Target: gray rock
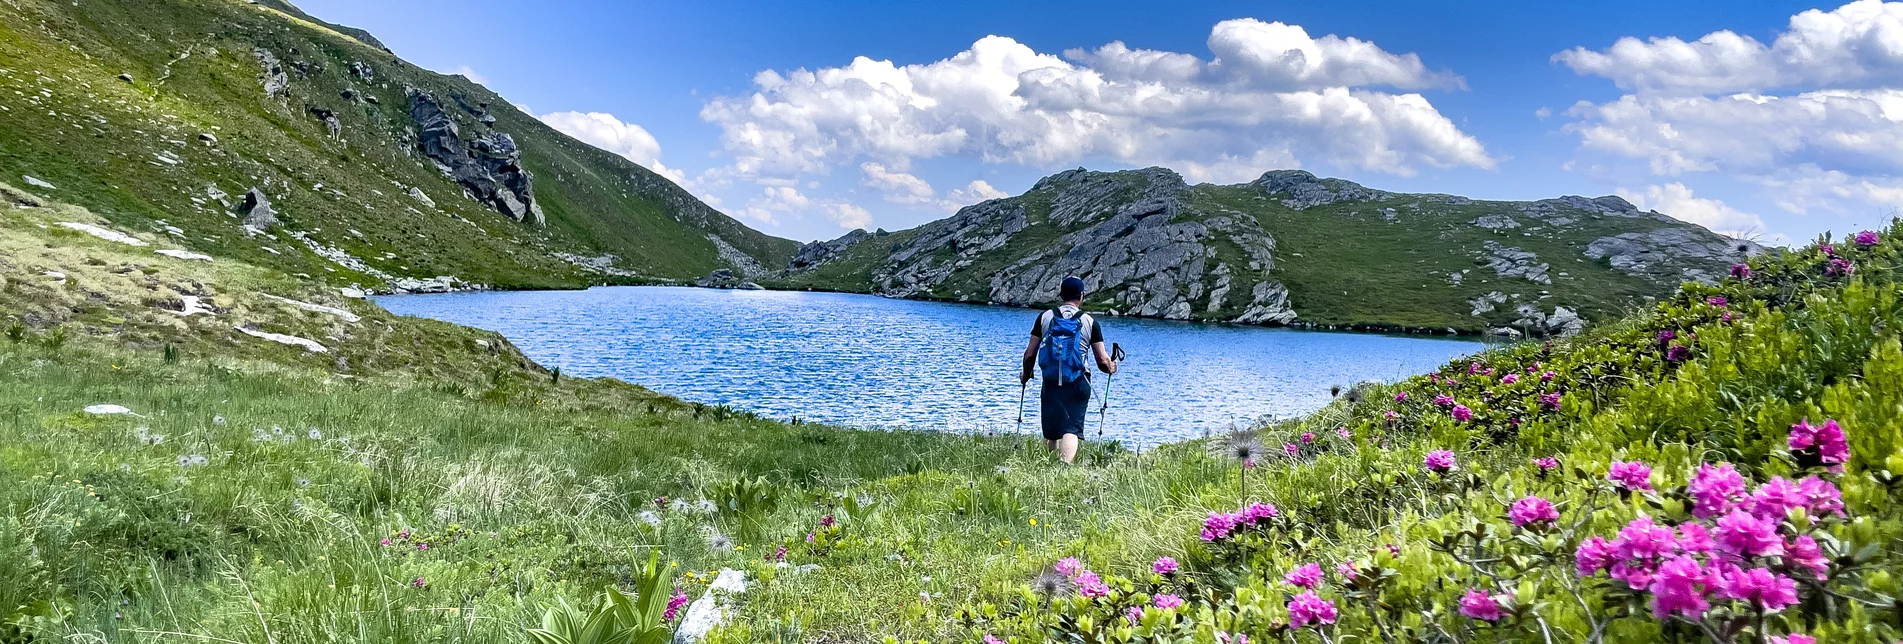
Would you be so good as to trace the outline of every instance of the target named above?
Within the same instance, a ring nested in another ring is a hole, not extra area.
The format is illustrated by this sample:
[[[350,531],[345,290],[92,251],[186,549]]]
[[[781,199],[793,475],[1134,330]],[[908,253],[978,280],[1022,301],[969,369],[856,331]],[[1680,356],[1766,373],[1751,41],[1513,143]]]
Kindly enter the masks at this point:
[[[370,81],[374,80],[375,76],[374,70],[371,66],[361,62],[352,62],[349,66],[349,73],[353,76],[366,81]]]
[[[1494,291],[1475,298],[1469,301],[1472,308],[1471,315],[1478,317],[1495,310],[1497,304],[1504,304],[1508,299],[1506,295],[1498,291]]]
[[[407,192],[408,196],[428,207],[435,207],[435,202],[425,193],[417,187],[410,187]]]
[[[244,227],[254,232],[262,233],[276,226],[279,222],[268,198],[258,188],[252,188],[243,195],[240,203],[234,213],[242,219]]]
[[[1680,226],[1659,229],[1646,233],[1635,232],[1599,238],[1588,244],[1585,254],[1590,259],[1605,259],[1613,268],[1635,275],[1678,276],[1706,282],[1727,265],[1760,253],[1764,250],[1755,243],[1725,237],[1701,228]]]
[[[695,282],[696,286],[707,288],[717,288],[728,289],[737,288],[741,281],[732,269],[722,268],[711,272],[706,276]]]
[[[768,269],[751,256],[742,251],[717,234],[709,233],[705,237],[714,244],[718,257],[739,272],[740,276],[750,279],[769,273]]]
[[[134,77],[128,73],[120,73],[117,78],[124,82],[131,83],[134,81]]]
[[[218,144],[219,140],[213,133],[200,133],[198,136],[199,140],[204,142],[209,146],[214,146]]]
[[[22,175],[23,181],[29,185],[34,187],[52,190],[57,189],[54,185],[44,180],[28,175]]]
[[[259,61],[263,69],[260,81],[267,98],[282,98],[287,95],[289,84],[289,78],[277,56],[269,50],[259,47],[254,49],[254,55]]]
[[[1251,306],[1233,321],[1241,323],[1263,324],[1267,323],[1286,324],[1295,320],[1298,316],[1290,304],[1286,288],[1278,282],[1264,281],[1256,284],[1252,290],[1253,298]]]
[[[1517,277],[1541,284],[1551,284],[1548,264],[1538,262],[1537,254],[1513,247],[1505,247],[1491,240],[1486,240],[1483,245],[1483,252],[1479,257],[1502,278]]]
[[[334,112],[328,109],[313,106],[307,109],[310,115],[323,123],[332,139],[340,138],[342,130],[342,124],[340,120]]]
[[[797,251],[787,267],[788,271],[798,271],[813,268],[832,260],[850,248],[874,236],[863,229],[856,229],[832,241],[815,241],[802,245]]]
[[[359,99],[359,94],[355,89],[347,88],[340,92],[340,98],[346,101],[355,102]]]
[[[1548,332],[1556,334],[1562,337],[1568,337],[1576,335],[1582,331],[1586,324],[1586,320],[1574,311],[1563,306],[1558,306],[1545,320],[1545,326]]]
[[[393,291],[399,293],[440,293],[482,290],[487,290],[485,286],[469,284],[454,276],[437,276],[430,278],[419,278],[399,277],[388,280],[390,286]]]
[[[1490,214],[1478,218],[1473,222],[1473,226],[1495,230],[1502,230],[1518,228],[1521,225],[1512,216],[1501,214]]]
[[[1248,186],[1266,194],[1283,196],[1283,205],[1297,210],[1344,201],[1381,201],[1396,197],[1393,193],[1366,188],[1354,182],[1337,179],[1321,179],[1308,172],[1299,170],[1278,170],[1267,172]]]
[[[411,117],[421,128],[416,143],[426,156],[435,162],[442,172],[468,189],[471,195],[517,221],[545,226],[545,218],[533,195],[532,177],[520,164],[520,153],[512,137],[505,132],[493,132],[465,143],[455,122],[436,99],[427,92],[411,88],[409,92]]]

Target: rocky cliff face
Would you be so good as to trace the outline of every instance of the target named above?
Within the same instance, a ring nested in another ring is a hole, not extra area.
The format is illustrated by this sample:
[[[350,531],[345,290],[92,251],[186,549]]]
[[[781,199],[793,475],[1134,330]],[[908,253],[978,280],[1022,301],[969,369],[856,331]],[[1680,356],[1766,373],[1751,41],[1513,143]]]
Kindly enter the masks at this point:
[[[792,286],[822,286],[889,295],[1035,306],[1051,303],[1064,276],[1079,275],[1090,289],[1089,306],[1115,314],[1262,324],[1450,329],[1538,335],[1578,332],[1591,315],[1604,315],[1634,300],[1666,294],[1680,279],[1706,279],[1757,248],[1656,213],[1642,212],[1618,197],[1569,197],[1533,202],[1486,202],[1450,195],[1393,193],[1295,170],[1270,171],[1254,182],[1234,186],[1188,185],[1172,170],[1154,168],[1120,172],[1067,171],[1045,178],[1024,195],[971,205],[948,218],[892,235],[888,244],[863,231],[804,246],[782,276]]]
[[[458,125],[431,93],[411,87],[407,92],[410,99],[410,115],[419,128],[417,146],[445,175],[463,186],[475,198],[517,221],[545,225],[545,216],[535,201],[531,176],[520,166],[520,153],[512,136],[506,132],[492,131],[479,135],[465,144]]]

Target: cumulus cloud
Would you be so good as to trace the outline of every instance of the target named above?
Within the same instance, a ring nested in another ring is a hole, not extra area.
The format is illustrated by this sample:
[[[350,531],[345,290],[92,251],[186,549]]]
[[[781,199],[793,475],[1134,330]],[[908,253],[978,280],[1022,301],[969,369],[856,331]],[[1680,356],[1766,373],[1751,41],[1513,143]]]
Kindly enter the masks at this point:
[[[1646,93],[1703,94],[1808,87],[1845,87],[1872,83],[1892,84],[1903,75],[1903,3],[1877,0],[1857,0],[1829,12],[1813,9],[1792,16],[1787,29],[1768,44],[1728,30],[1713,32],[1689,43],[1673,36],[1642,41],[1628,36],[1602,52],[1579,47],[1553,55],[1553,60],[1567,65],[1579,73],[1606,77],[1623,89]]]
[[[930,203],[936,200],[933,188],[925,181],[909,173],[892,171],[887,170],[883,164],[867,162],[860,165],[863,176],[863,184],[880,192],[887,201],[901,204],[914,205]]]
[[[863,228],[871,226],[873,218],[868,210],[846,201],[835,199],[818,199],[807,196],[792,185],[771,185],[762,187],[762,192],[737,212],[738,216],[766,225],[777,226],[781,224],[780,215],[785,214],[798,219],[809,213],[817,214],[845,229]]]
[[[1683,184],[1675,182],[1662,185],[1653,185],[1637,191],[1621,189],[1616,193],[1641,209],[1653,210],[1680,220],[1700,225],[1719,233],[1741,238],[1764,233],[1764,222],[1756,215],[1738,210],[1719,200],[1694,197],[1692,190]]]
[[[668,167],[661,163],[661,146],[649,132],[637,124],[623,122],[610,113],[566,111],[547,114],[538,117],[547,125],[578,140],[621,156],[668,178],[678,184],[685,183],[685,174],[678,169]]]
[[[1335,36],[1311,37],[1299,26],[1240,19],[1216,24],[1207,42],[1215,57],[1131,48],[1119,42],[1058,55],[1039,52],[1008,37],[989,36],[947,59],[907,66],[860,56],[844,67],[759,72],[751,95],[716,97],[703,107],[701,118],[722,128],[722,146],[733,160],[724,173],[740,179],[824,173],[834,168],[869,161],[890,172],[912,159],[960,155],[990,162],[1052,167],[1103,158],[1134,165],[1158,164],[1179,168],[1193,180],[1239,180],[1302,160],[1327,162],[1341,167],[1408,175],[1423,167],[1493,167],[1494,161],[1479,141],[1460,129],[1413,89],[1461,87],[1457,75],[1427,69],[1416,55],[1390,53],[1370,42]]]
[[[1768,45],[1728,31],[1714,32],[1689,43],[1675,38],[1623,39],[1605,51],[1574,49],[1555,55],[1555,59],[1584,74],[1604,76],[1631,93],[1605,103],[1582,102],[1568,109],[1566,130],[1579,136],[1582,150],[1645,161],[1652,175],[1680,179],[1702,173],[1722,173],[1760,184],[1767,198],[1789,211],[1803,213],[1818,209],[1849,213],[1899,203],[1898,185],[1903,185],[1903,3],[1859,0],[1830,11],[1810,10],[1791,17],[1789,27]]]
[[[973,180],[964,188],[947,191],[946,200],[958,206],[968,205],[994,199],[1004,198],[1011,195],[992,186],[984,180]]]
[[[462,65],[451,71],[452,75],[460,75],[475,83],[486,86],[489,86],[489,79],[468,65]]]

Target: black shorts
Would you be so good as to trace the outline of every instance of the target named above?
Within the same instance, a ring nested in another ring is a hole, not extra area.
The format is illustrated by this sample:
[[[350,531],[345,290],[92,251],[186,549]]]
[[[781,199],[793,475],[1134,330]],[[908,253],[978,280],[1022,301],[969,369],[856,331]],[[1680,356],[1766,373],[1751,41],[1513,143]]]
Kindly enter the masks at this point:
[[[1044,380],[1041,392],[1041,416],[1043,436],[1048,440],[1059,440],[1066,434],[1073,434],[1081,438],[1085,435],[1085,427],[1092,390],[1089,378],[1081,378],[1059,386],[1054,380]]]

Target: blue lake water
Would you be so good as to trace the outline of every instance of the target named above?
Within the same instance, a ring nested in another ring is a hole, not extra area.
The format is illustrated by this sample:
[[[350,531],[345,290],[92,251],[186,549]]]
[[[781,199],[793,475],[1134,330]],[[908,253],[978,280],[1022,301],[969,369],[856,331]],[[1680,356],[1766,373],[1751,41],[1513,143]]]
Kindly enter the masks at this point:
[[[390,296],[376,300],[394,313],[433,318],[502,333],[535,360],[574,376],[611,376],[692,401],[728,405],[767,416],[865,428],[907,428],[986,432],[1017,432],[1019,390],[1015,374],[1037,310],[913,301],[847,294],[719,290],[673,287],[605,287],[576,291],[496,292]],[[1329,387],[1367,380],[1392,380],[1426,371],[1483,347],[1477,342],[1372,334],[1324,332],[1103,317],[1106,340],[1122,344],[1128,355],[1113,383],[1097,373],[1088,438],[1104,437],[1145,446],[1203,436],[1271,414],[1286,416],[1315,411],[1330,399]],[[1024,432],[1036,433],[1037,393],[1035,380],[1026,403]],[[1096,413],[1108,384],[1110,402],[1106,423]]]

